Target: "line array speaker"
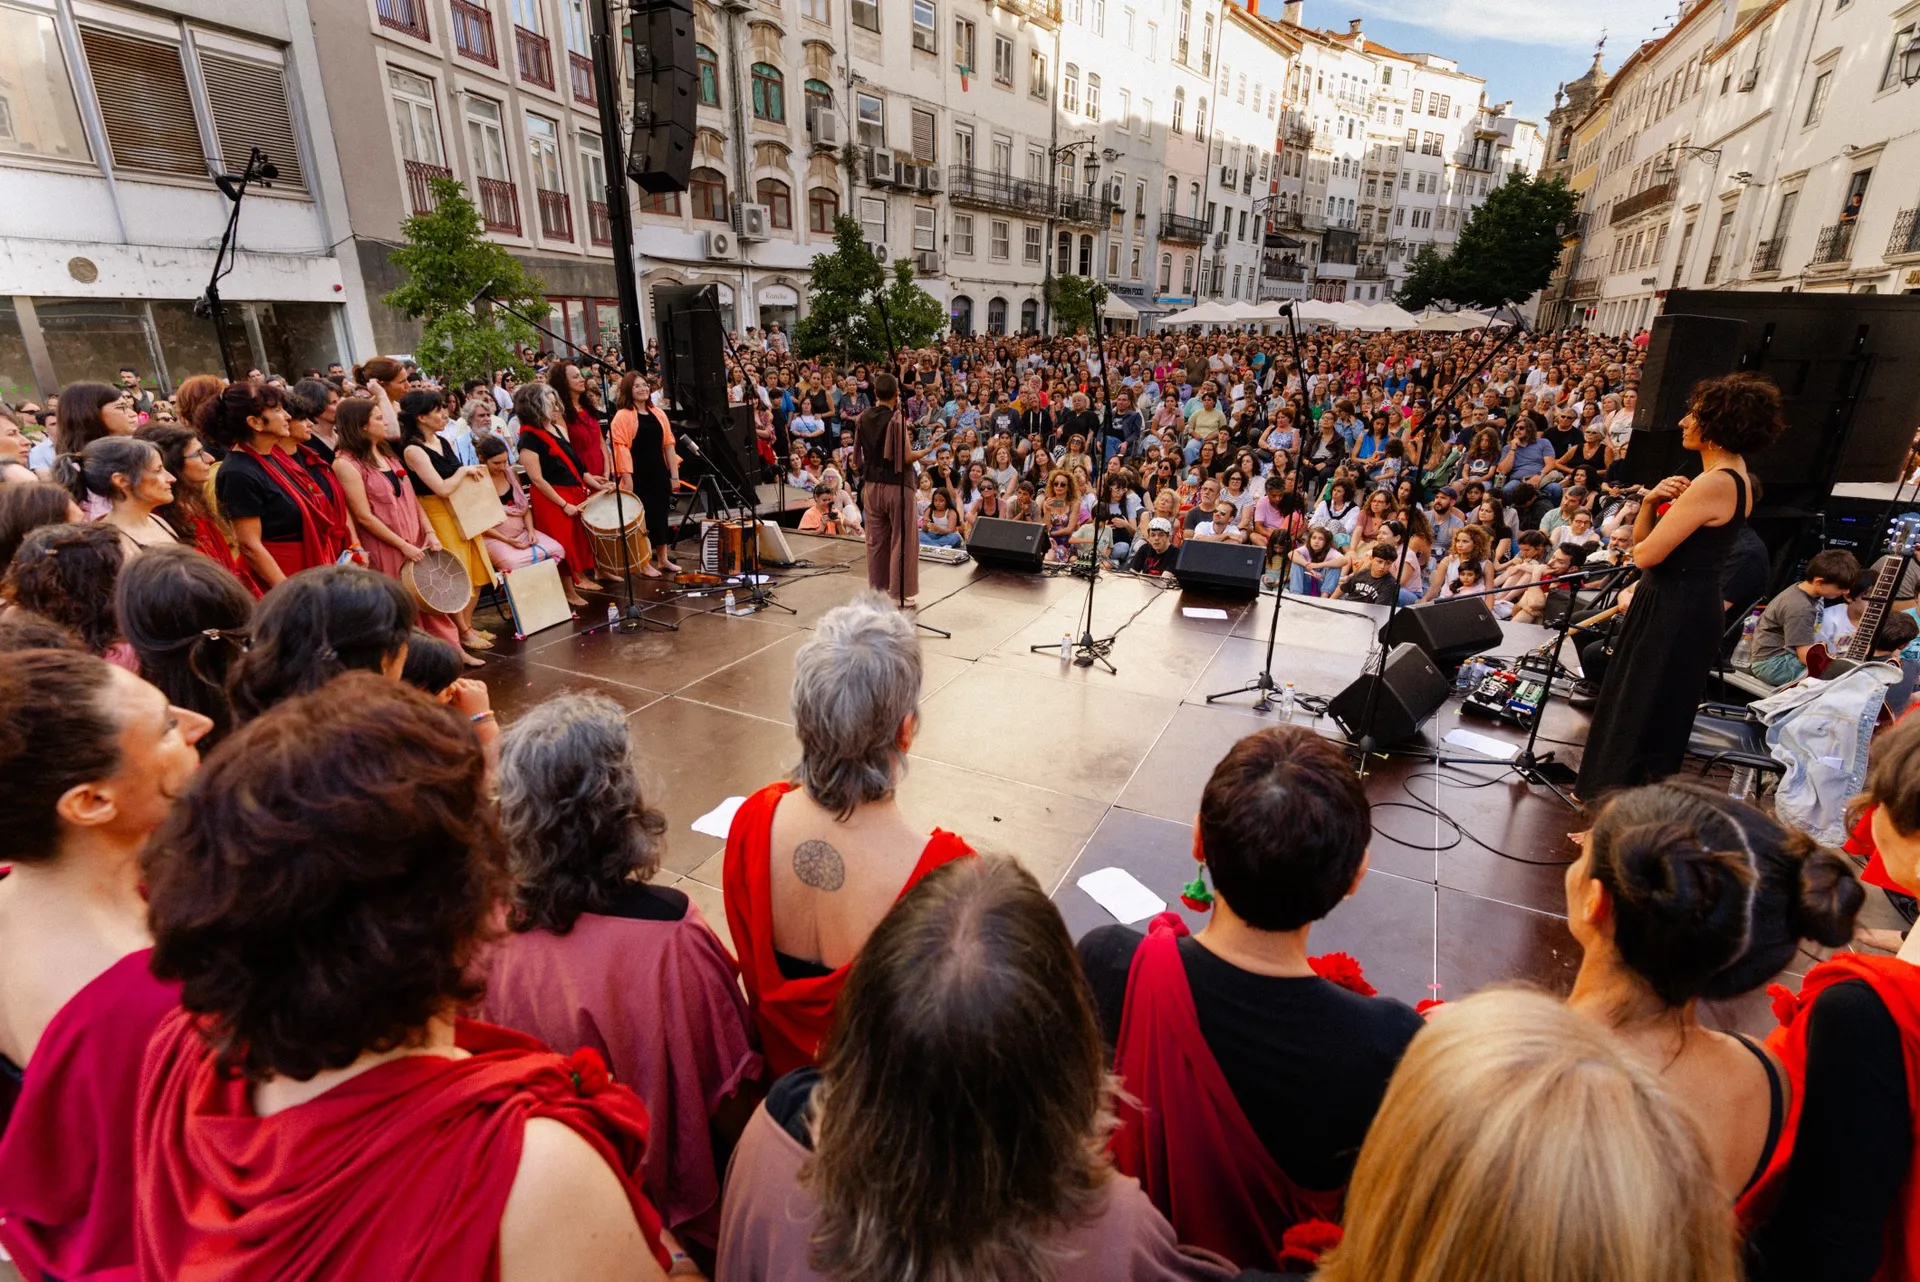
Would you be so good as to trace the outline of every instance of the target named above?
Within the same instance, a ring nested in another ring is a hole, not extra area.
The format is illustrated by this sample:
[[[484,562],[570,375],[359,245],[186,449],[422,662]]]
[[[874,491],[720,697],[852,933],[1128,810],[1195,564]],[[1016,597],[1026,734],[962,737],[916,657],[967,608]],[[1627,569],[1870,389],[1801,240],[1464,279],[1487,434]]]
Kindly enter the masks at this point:
[[[1176,557],[1173,572],[1183,590],[1232,597],[1253,597],[1258,595],[1264,549],[1254,546],[1194,540],[1190,538],[1181,547]]]
[[[641,0],[630,10],[634,55],[634,118],[627,164],[628,175],[644,190],[655,194],[688,190],[696,121],[696,59],[692,0]]]
[[[1376,747],[1389,746],[1415,737],[1421,724],[1444,703],[1452,687],[1421,649],[1411,644],[1394,645],[1388,655],[1374,712],[1373,739]],[[1328,707],[1329,714],[1355,742],[1363,732],[1369,690],[1376,677],[1371,671],[1364,673],[1333,698]]]
[[[1038,574],[1042,566],[1046,542],[1046,526],[1040,523],[981,517],[976,522],[967,544],[968,553],[978,564],[990,568]]]

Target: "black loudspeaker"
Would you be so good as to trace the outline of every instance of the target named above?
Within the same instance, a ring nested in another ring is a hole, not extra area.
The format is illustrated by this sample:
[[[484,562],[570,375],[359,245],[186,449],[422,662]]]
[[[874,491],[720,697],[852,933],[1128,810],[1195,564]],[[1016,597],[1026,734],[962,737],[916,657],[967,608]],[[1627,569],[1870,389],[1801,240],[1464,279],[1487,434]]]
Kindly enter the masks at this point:
[[[1373,715],[1372,738],[1374,747],[1384,747],[1415,737],[1421,724],[1443,704],[1451,690],[1451,684],[1421,649],[1411,643],[1394,646],[1388,655]],[[1365,723],[1369,691],[1377,677],[1369,670],[1340,692],[1328,705],[1329,714],[1356,743],[1367,730]]]
[[[975,523],[967,545],[968,552],[974,561],[985,567],[1037,574],[1042,566],[1047,540],[1046,525],[1039,523],[980,517]]]
[[[1389,646],[1410,644],[1425,652],[1439,667],[1454,667],[1466,659],[1500,645],[1503,639],[1502,628],[1484,598],[1467,598],[1461,600],[1437,601],[1401,609],[1382,633],[1381,641]]]
[[[634,54],[634,117],[627,164],[628,175],[645,191],[659,193],[686,191],[689,184],[696,120],[696,56],[692,0],[642,0],[631,9],[630,24]]]
[[[725,338],[715,286],[658,286],[654,288],[655,334],[660,346],[664,385],[670,402],[697,417],[724,418],[728,407]]]
[[[1202,541],[1189,538],[1180,548],[1176,557],[1173,572],[1183,590],[1223,596],[1257,597],[1265,550],[1256,546]]]
[[[1627,483],[1651,487],[1670,475],[1696,473],[1699,461],[1682,447],[1679,421],[1687,413],[1693,388],[1702,380],[1727,374],[1738,368],[1748,327],[1745,321],[1726,317],[1677,314],[1657,316],[1653,322],[1645,361],[1639,380],[1639,401],[1626,460]]]

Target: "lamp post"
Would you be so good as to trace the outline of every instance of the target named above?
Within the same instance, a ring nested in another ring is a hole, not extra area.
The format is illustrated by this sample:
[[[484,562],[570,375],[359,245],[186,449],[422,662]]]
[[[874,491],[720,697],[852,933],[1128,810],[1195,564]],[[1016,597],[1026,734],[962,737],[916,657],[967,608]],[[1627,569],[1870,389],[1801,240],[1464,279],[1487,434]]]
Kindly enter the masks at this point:
[[[1719,149],[1669,144],[1654,165],[1654,176],[1662,183],[1671,182],[1676,175],[1679,161],[1692,157],[1710,157],[1716,167],[1722,153]]]
[[[1045,226],[1044,267],[1042,301],[1041,334],[1050,330],[1053,269],[1057,217],[1060,209],[1061,195],[1059,187],[1060,161],[1080,148],[1097,146],[1098,138],[1091,136],[1056,145],[1048,151],[1047,216]],[[1099,169],[1098,161],[1090,159],[1087,168],[1097,186]],[[1101,157],[1109,162],[1117,159],[1119,153],[1109,147],[1101,149]]]
[[[1903,85],[1910,86],[1920,82],[1920,33],[1917,33],[1902,49],[1900,55],[1900,75]]]

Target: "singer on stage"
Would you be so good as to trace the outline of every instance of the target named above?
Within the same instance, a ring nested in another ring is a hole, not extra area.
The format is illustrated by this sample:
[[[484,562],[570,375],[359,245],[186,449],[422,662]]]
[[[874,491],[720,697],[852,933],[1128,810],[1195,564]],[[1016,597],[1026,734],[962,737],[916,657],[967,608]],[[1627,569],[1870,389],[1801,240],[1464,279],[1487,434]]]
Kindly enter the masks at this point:
[[[856,466],[864,479],[862,497],[865,515],[869,585],[893,598],[903,609],[916,605],[918,566],[915,502],[912,491],[913,465],[936,450],[944,439],[944,431],[936,431],[925,450],[913,450],[909,425],[900,411],[898,381],[894,375],[882,372],[873,378],[874,406],[860,415],[855,424]]]

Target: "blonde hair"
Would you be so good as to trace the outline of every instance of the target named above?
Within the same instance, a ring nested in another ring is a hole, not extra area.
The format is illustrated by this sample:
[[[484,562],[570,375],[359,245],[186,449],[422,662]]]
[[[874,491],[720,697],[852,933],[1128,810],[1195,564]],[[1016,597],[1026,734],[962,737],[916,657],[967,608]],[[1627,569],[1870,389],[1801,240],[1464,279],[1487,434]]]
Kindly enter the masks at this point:
[[[1408,1048],[1369,1131],[1349,1187],[1343,1244],[1321,1261],[1319,1282],[1520,1282],[1737,1282],[1740,1276],[1732,1209],[1718,1188],[1697,1131],[1652,1075],[1618,1048],[1606,1030],[1542,993],[1509,988],[1484,992],[1442,1008]]]

